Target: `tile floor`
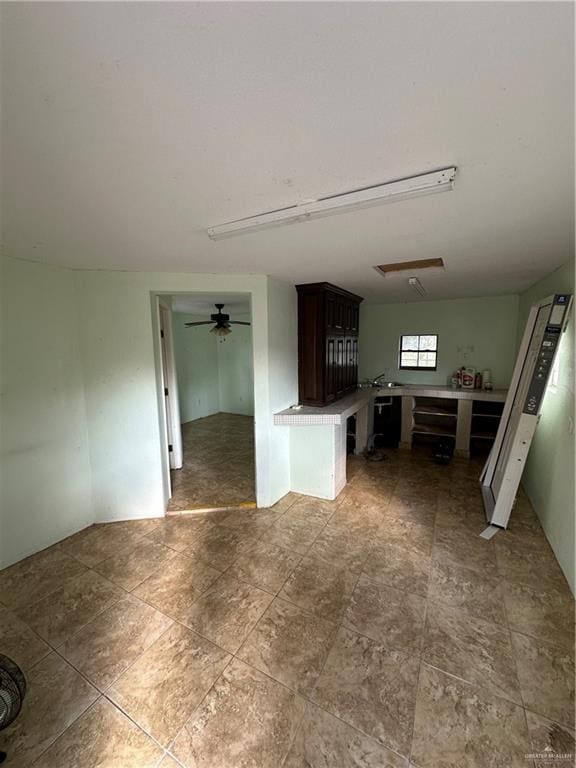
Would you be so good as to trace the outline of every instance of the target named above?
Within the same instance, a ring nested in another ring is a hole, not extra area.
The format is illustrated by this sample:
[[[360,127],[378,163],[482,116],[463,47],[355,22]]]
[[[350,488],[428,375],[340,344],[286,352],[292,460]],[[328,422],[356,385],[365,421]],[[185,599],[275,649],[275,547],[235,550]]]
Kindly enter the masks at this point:
[[[388,461],[372,464],[356,457],[349,461],[349,484],[336,503],[289,495],[269,510],[241,509],[94,526],[0,573],[0,649],[23,666],[30,686],[21,717],[0,735],[0,748],[8,750],[7,768],[178,768],[534,768],[573,765],[574,741],[574,603],[563,576],[526,498],[521,494],[509,529],[487,542],[477,536],[484,526],[475,462],[455,461],[448,467],[435,466],[424,454],[388,451]]]
[[[252,417],[234,414],[220,413],[183,424],[182,431],[184,461],[182,469],[171,471],[172,495],[168,508],[169,513],[206,508],[245,506],[253,506],[255,502],[254,421]]]

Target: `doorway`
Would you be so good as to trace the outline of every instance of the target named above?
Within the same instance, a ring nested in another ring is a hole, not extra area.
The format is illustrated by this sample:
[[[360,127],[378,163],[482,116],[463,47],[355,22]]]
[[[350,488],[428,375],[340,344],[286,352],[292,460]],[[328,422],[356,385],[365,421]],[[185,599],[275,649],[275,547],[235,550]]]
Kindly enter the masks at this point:
[[[207,509],[247,506],[256,506],[254,416],[254,374],[250,294],[201,294],[162,296],[159,303],[169,314],[169,320],[160,314],[160,347],[163,367],[172,368],[166,375],[168,394],[165,398],[166,448],[170,470],[170,497],[167,507],[168,514]],[[181,461],[175,454],[174,431],[181,435]],[[177,425],[174,418],[175,409],[178,413]]]

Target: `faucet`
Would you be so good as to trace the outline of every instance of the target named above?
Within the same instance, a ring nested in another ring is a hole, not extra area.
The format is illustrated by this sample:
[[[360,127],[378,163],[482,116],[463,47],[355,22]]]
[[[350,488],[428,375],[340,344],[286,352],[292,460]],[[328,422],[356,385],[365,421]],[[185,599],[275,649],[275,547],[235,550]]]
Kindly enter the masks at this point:
[[[372,386],[376,387],[379,386],[380,379],[384,378],[386,374],[384,373],[386,372],[382,372],[382,373],[378,375],[372,379]]]

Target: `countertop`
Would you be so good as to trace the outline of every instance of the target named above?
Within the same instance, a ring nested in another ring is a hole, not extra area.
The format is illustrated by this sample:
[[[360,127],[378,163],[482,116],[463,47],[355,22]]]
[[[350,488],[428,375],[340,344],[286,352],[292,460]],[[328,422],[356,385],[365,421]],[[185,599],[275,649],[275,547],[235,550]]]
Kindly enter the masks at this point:
[[[492,402],[505,402],[507,390],[494,390],[487,392],[482,390],[456,389],[449,386],[439,385],[423,385],[407,384],[390,388],[362,388],[330,405],[322,407],[310,406],[303,406],[289,408],[273,415],[274,425],[293,426],[336,425],[344,423],[348,417],[354,414],[376,397],[416,396],[485,401]]]

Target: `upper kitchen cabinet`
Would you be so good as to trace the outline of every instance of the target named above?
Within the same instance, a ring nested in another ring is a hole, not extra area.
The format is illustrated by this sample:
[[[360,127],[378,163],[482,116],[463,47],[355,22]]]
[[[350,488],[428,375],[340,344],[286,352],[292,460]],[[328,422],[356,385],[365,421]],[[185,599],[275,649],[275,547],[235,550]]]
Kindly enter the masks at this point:
[[[321,406],[331,403],[357,388],[358,357],[359,306],[362,298],[328,283],[314,283],[296,286],[298,296],[299,400],[301,404]]]

